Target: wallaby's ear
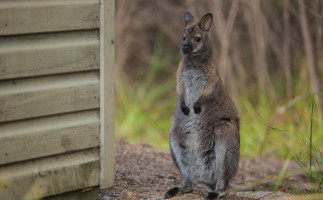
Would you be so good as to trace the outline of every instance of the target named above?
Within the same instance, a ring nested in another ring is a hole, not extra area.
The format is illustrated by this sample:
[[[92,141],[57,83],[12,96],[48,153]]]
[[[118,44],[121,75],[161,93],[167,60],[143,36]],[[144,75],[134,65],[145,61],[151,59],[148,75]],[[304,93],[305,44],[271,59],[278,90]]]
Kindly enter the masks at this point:
[[[185,27],[189,24],[194,23],[194,17],[190,14],[192,13],[186,12],[185,11],[184,18]]]
[[[210,13],[208,13],[202,17],[200,22],[199,25],[200,28],[205,31],[209,31],[210,28],[212,24],[213,19],[213,15]]]

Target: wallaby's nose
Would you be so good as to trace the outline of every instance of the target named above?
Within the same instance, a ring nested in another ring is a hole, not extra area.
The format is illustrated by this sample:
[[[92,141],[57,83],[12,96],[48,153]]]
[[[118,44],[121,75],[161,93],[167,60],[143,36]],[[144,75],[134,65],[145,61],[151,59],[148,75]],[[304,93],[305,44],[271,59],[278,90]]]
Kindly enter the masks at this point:
[[[192,46],[190,45],[183,45],[182,48],[182,52],[183,54],[187,54],[191,52],[192,48]]]

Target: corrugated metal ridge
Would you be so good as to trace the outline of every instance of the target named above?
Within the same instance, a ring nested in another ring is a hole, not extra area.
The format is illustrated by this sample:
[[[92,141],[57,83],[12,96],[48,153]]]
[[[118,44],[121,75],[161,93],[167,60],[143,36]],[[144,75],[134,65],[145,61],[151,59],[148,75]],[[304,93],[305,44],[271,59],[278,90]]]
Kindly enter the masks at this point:
[[[42,117],[40,118],[23,120],[23,121],[3,123],[0,127],[0,139],[6,137],[23,135],[36,132],[62,128],[69,127],[74,127],[86,124],[95,123],[99,124],[99,110],[98,109],[94,110],[77,112],[46,117]],[[79,113],[76,116],[75,113]],[[52,122],[55,121],[55,124]]]
[[[0,180],[2,179],[4,180],[13,179],[16,177],[20,177],[32,174],[37,174],[43,171],[50,171],[56,169],[62,168],[62,166],[70,166],[77,165],[94,162],[100,160],[97,152],[93,150],[89,151],[90,150],[83,150],[81,151],[75,152],[68,154],[53,156],[46,158],[38,159],[35,161],[29,161],[21,162],[3,166],[0,166]]]
[[[7,1],[1,1],[1,9],[19,8],[24,7],[34,7],[32,8],[51,6],[62,5],[66,6],[71,5],[76,5],[74,4],[80,5],[85,4],[97,4],[100,2],[97,0],[53,0],[38,0],[20,1],[16,1],[11,0]]]
[[[30,78],[14,80],[8,80],[0,81],[0,96],[5,95],[23,93],[33,92],[37,91],[46,90],[54,88],[58,89],[59,88],[63,88],[75,86],[79,86],[93,84],[99,84],[99,71],[93,71],[91,72],[84,72],[80,73],[66,74],[50,76],[45,76],[34,78]]]
[[[32,35],[28,35],[10,36],[0,38],[0,53],[25,51],[41,49],[48,49],[68,47],[88,46],[92,45],[95,46],[99,46],[99,38],[98,31],[72,31],[70,32],[52,33]]]

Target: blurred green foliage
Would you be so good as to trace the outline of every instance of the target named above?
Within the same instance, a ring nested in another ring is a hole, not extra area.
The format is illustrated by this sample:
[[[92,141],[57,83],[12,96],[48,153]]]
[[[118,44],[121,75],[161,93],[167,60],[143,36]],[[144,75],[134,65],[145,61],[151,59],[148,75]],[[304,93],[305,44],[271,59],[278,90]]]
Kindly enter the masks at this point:
[[[140,144],[149,144],[155,147],[166,150],[168,149],[168,134],[172,119],[171,117],[176,105],[175,76],[157,81],[165,67],[173,57],[162,55],[162,49],[160,48],[162,40],[157,40],[153,56],[149,65],[141,74],[145,74],[143,79],[138,79],[133,83],[129,83],[126,76],[123,72],[119,72],[119,77],[117,80],[117,102],[116,127],[117,139],[125,140],[131,143]]]
[[[179,62],[179,54],[164,55],[162,49],[162,39],[156,41],[154,52],[149,65],[144,71],[138,74],[144,74],[133,82],[128,81],[127,76],[122,72],[118,72],[117,85],[116,140],[124,140],[134,144],[148,144],[163,150],[169,150],[168,137],[173,115],[177,101],[177,97],[175,89],[176,85],[176,69],[165,75],[165,69],[170,62]],[[293,99],[282,98],[278,101],[272,101],[263,89],[256,87],[252,97],[239,94],[238,98],[234,99],[240,113],[241,121],[241,127],[240,131],[241,139],[241,154],[242,158],[253,158],[259,156],[285,158],[292,153],[296,153],[301,151],[303,147],[303,142],[300,138],[300,134],[306,134],[307,128],[307,123],[311,117],[311,95],[304,96],[310,86],[302,83],[301,79],[295,80],[295,93],[304,97],[299,100],[292,103]],[[323,133],[322,116],[320,112],[317,99],[313,101],[314,113],[312,120],[313,131],[313,142],[319,147],[323,147]],[[284,81],[276,82],[276,88],[283,94],[283,89]]]

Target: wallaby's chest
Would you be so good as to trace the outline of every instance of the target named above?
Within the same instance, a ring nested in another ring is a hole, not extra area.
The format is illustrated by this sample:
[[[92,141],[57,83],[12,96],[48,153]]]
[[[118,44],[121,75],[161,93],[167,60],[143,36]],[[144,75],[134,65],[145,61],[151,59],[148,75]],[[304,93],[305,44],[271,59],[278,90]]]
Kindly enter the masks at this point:
[[[190,108],[192,108],[194,104],[198,99],[201,95],[205,85],[207,81],[206,77],[204,73],[201,69],[197,68],[187,68],[183,70],[182,76],[181,78],[184,85],[185,91],[184,98],[185,96],[185,101],[186,105]]]

